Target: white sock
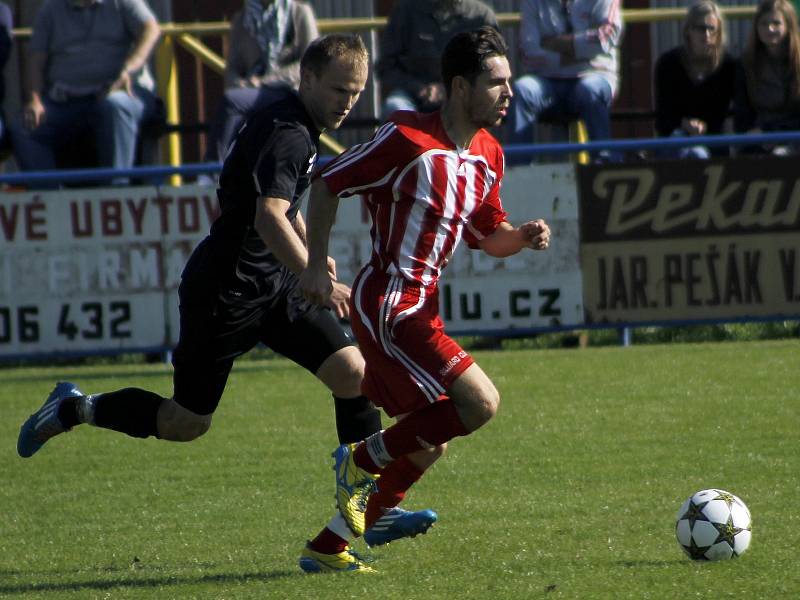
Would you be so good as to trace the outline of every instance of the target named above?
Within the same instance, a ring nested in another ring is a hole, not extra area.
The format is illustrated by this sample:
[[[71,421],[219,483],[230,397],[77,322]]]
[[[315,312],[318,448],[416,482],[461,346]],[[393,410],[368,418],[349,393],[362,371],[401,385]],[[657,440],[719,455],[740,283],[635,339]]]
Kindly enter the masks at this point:
[[[332,532],[349,543],[354,539],[354,535],[348,526],[343,516],[338,511],[326,526]]]
[[[395,459],[387,452],[383,439],[383,430],[382,430],[367,437],[365,441],[368,453],[373,462],[381,469],[385,467]]]
[[[76,415],[79,421],[87,424],[94,425],[95,419],[95,411],[97,395],[82,396],[76,400]]]

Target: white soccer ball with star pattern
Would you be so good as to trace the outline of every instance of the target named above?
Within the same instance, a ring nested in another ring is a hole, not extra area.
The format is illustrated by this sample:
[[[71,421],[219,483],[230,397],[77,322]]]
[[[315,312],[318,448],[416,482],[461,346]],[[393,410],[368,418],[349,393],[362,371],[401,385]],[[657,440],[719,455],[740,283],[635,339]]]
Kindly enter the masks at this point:
[[[747,550],[751,540],[752,519],[748,508],[740,498],[724,490],[716,489],[707,489],[695,493],[684,502],[678,512],[676,526],[676,539],[684,551],[692,560],[707,560],[711,561],[724,560],[740,556]]]

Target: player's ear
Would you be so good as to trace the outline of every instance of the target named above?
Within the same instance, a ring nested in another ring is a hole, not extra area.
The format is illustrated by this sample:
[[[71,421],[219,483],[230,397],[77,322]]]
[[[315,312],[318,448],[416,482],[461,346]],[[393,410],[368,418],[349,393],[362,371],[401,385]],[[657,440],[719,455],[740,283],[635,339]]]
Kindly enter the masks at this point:
[[[464,97],[469,91],[470,86],[470,82],[464,77],[457,74],[452,80],[451,87],[451,97]]]
[[[316,79],[316,75],[311,69],[306,68],[301,69],[300,76],[299,92],[308,92]]]

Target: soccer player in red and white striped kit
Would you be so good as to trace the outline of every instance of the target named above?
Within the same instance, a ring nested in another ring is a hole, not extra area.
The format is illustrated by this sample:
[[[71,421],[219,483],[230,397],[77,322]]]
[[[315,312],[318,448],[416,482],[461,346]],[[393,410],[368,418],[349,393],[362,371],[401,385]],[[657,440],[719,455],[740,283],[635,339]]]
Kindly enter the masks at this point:
[[[397,422],[359,443],[340,446],[334,454],[337,477],[337,505],[348,527],[357,537],[400,501],[404,493],[444,451],[449,440],[472,433],[491,419],[497,411],[500,396],[492,382],[467,352],[445,334],[439,312],[438,279],[462,236],[470,247],[496,257],[508,257],[526,248],[541,250],[549,247],[550,229],[543,220],[528,221],[516,228],[508,222],[499,197],[505,162],[501,145],[485,128],[498,125],[506,116],[512,95],[506,43],[495,29],[487,27],[453,36],[442,55],[442,76],[448,97],[441,111],[427,114],[405,111],[395,112],[368,142],[352,147],[327,165],[312,186],[307,223],[309,260],[300,278],[300,288],[311,301],[324,304],[334,286],[326,265],[328,239],[340,198],[362,196],[372,217],[372,255],[353,283],[350,302],[352,327],[367,364],[362,392]],[[301,561],[323,563],[328,555],[335,570],[372,570],[356,556],[342,558],[348,534],[330,525],[305,548]]]

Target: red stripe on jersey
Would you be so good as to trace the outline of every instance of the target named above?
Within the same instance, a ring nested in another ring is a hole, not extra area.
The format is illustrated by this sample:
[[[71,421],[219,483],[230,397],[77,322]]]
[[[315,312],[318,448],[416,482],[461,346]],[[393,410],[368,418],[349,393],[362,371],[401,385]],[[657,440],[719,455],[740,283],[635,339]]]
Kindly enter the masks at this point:
[[[416,216],[413,222],[409,223],[405,234],[406,240],[404,245],[408,247],[414,246],[409,258],[413,258],[406,268],[411,268],[414,280],[428,281],[439,260],[436,254],[436,243],[440,237],[441,217],[447,208],[447,197],[450,185],[450,173],[449,156],[441,154],[433,154],[428,161],[422,160],[417,169],[425,174],[417,179],[416,198],[417,202],[412,212],[412,218]]]
[[[326,166],[321,175],[331,192],[343,196],[356,192],[365,194],[373,223],[373,255],[370,262],[382,271],[403,276],[424,285],[434,285],[462,236],[465,224],[470,226],[467,241],[472,245],[495,230],[505,217],[499,198],[499,181],[503,173],[502,152],[496,140],[482,129],[475,135],[468,150],[457,151],[445,132],[439,114],[397,113],[395,124],[381,128],[373,140],[341,155]]]
[[[474,198],[474,185],[469,191],[469,178],[475,176],[475,171],[459,158],[458,161],[455,201],[455,213],[462,214],[466,208],[467,200],[467,194],[471,194]],[[460,219],[456,220],[454,219],[450,227],[450,234],[443,245],[442,250],[442,258],[440,270],[445,266],[461,237],[461,232],[463,225]]]

